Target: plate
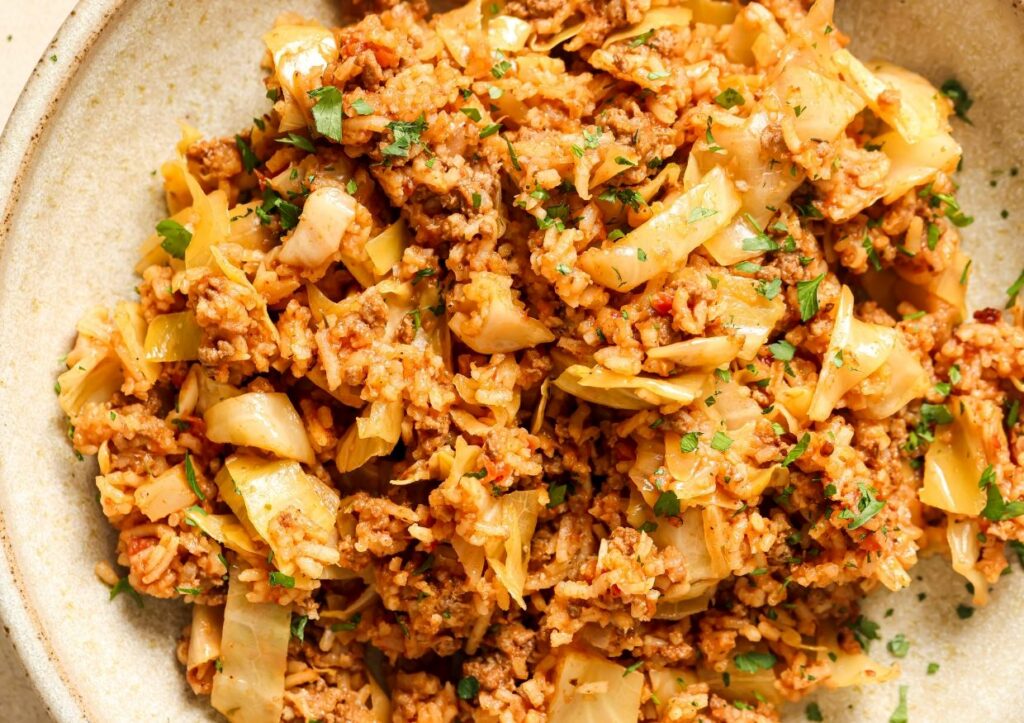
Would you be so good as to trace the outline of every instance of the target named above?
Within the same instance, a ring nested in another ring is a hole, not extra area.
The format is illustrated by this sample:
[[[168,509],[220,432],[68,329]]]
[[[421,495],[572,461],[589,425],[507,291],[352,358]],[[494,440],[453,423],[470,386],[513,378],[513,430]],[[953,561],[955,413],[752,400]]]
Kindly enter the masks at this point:
[[[258,80],[262,33],[280,11],[291,10],[337,22],[338,3],[321,0],[170,2],[166,0],[82,0],[48,52],[59,59],[39,65],[0,142],[0,498],[0,609],[6,630],[50,711],[58,721],[205,721],[219,718],[186,687],[173,650],[185,618],[185,606],[148,599],[141,610],[125,597],[112,601],[91,570],[99,559],[113,560],[114,537],[95,500],[94,463],[77,461],[65,439],[66,427],[53,393],[54,378],[73,339],[75,323],[85,309],[131,293],[137,245],[163,216],[157,168],[178,138],[177,118],[185,119],[208,134],[231,133],[268,106]],[[971,126],[955,120],[957,137],[966,147],[960,201],[978,221],[965,232],[965,247],[975,257],[972,303],[1000,306],[1006,289],[1024,265],[1024,175],[1011,177],[1010,168],[1024,165],[1024,98],[1015,80],[1024,77],[1024,10],[1011,0],[841,0],[837,25],[858,38],[853,50],[865,60],[881,56],[926,75],[936,84],[956,75],[976,98]],[[883,641],[902,631],[912,643],[898,682],[817,696],[827,722],[886,721],[896,704],[898,685],[908,685],[910,718],[918,722],[1017,720],[1024,717],[1024,687],[1019,686],[1020,652],[1024,645],[1024,571],[1018,566],[996,589],[992,603],[966,620],[958,619],[954,606],[968,599],[962,582],[937,558],[916,567],[911,590],[872,597],[866,613],[883,625],[873,653],[890,663]],[[802,703],[788,709],[788,719],[804,720]],[[941,664],[935,676],[924,674],[929,661]]]

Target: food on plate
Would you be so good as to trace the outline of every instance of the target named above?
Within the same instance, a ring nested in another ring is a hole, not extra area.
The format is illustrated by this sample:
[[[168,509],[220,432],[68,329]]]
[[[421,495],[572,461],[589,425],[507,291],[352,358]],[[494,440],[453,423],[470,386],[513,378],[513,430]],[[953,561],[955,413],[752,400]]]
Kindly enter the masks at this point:
[[[958,234],[972,220],[955,199],[959,151],[949,117],[969,110],[968,95],[956,84],[938,90],[914,71],[853,56],[826,0],[564,2],[476,2],[433,15],[422,2],[390,4],[341,29],[287,14],[264,34],[267,107],[236,135],[205,139],[190,125],[161,171],[167,211],[140,249],[138,297],[86,312],[56,388],[76,453],[97,456],[99,504],[118,534],[116,563],[97,566],[113,596],[180,598],[192,613],[176,649],[190,687],[234,723],[290,721],[773,721],[783,705],[816,690],[894,680],[908,641],[892,638],[887,656],[858,602],[875,588],[905,589],[919,556],[943,553],[982,605],[1013,552],[1024,552],[1024,478],[1019,463],[1024,331],[1016,283],[1007,309],[968,312],[964,298],[972,270]]]

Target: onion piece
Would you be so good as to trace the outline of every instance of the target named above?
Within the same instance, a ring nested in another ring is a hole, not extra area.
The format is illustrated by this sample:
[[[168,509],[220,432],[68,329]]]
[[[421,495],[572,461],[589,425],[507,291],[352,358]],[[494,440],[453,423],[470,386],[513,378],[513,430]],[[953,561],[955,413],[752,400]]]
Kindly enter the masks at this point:
[[[214,442],[254,447],[268,451],[281,457],[298,460],[307,464],[315,463],[315,456],[302,421],[288,397],[283,393],[250,392],[224,400],[207,409],[204,415],[207,437]]]

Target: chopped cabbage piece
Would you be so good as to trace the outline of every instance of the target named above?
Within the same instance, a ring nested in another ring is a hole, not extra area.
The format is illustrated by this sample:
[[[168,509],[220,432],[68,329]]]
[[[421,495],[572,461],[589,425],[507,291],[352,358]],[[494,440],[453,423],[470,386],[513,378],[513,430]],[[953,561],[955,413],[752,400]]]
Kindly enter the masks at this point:
[[[644,685],[644,676],[638,671],[631,671],[598,655],[576,650],[567,650],[559,661],[556,673],[553,696],[548,709],[548,723],[609,723],[613,721],[634,721],[639,718],[641,693]]]
[[[164,314],[154,317],[147,327],[144,346],[144,356],[147,361],[159,362],[189,361],[198,359],[198,352],[203,332],[197,322],[193,311],[188,311]]]
[[[986,503],[986,494],[979,484],[983,473],[988,464],[986,450],[986,436],[991,433],[990,425],[984,425],[985,407],[991,403],[971,397],[953,396],[946,406],[953,418],[951,423],[936,426],[935,441],[930,444],[924,460],[924,481],[918,495],[923,503],[950,513],[974,516],[980,514]]]
[[[187,480],[185,464],[179,464],[167,470],[157,477],[139,486],[135,492],[135,502],[141,512],[154,522],[195,503],[197,499]]]
[[[288,264],[309,269],[321,266],[339,251],[342,238],[355,216],[356,204],[355,199],[343,190],[330,186],[315,189],[307,198],[297,225],[290,235],[284,239],[280,254],[281,261]],[[343,255],[342,261],[349,265]]]
[[[221,670],[215,674],[212,687],[211,704],[233,723],[279,723],[283,706],[288,646],[291,635],[291,612],[289,607],[272,603],[250,603],[246,597],[248,585],[238,579],[239,568],[231,567],[221,642]]]
[[[535,490],[512,492],[502,495],[496,504],[492,506],[485,517],[485,523],[501,527],[502,536],[491,539],[485,547],[486,558],[496,577],[510,596],[522,609],[526,609],[524,593],[531,542],[540,509],[539,493]],[[503,606],[499,596],[499,606],[508,610],[507,600]]]
[[[336,458],[336,464],[339,472],[348,472],[357,469],[374,457],[387,455],[393,450],[401,435],[401,428],[404,417],[404,410],[401,402],[375,402],[368,405],[343,436],[339,443]]]
[[[606,48],[612,44],[624,40],[631,39],[657,29],[668,27],[688,27],[693,17],[693,11],[688,8],[676,6],[650,8],[644,15],[643,19],[638,23],[611,34],[605,40],[602,47]]]
[[[513,294],[511,277],[490,272],[472,272],[469,283],[456,286],[453,302],[455,310],[448,322],[452,332],[464,343],[476,352],[484,354],[507,353],[553,341],[556,337],[542,322],[529,316],[522,303]]]
[[[759,348],[765,344],[775,326],[781,319],[785,312],[785,304],[781,296],[777,295],[770,299],[757,292],[757,284],[753,280],[731,275],[722,275],[719,279],[717,288],[718,296],[714,311],[715,318],[732,333],[742,339],[742,346],[737,356],[744,361],[750,361],[755,357]]]
[[[302,421],[287,395],[283,393],[250,392],[226,399],[210,407],[204,414],[207,437],[214,442],[254,447],[268,451],[281,457],[298,460],[307,464],[315,463],[315,456]]]
[[[553,383],[564,391],[586,401],[619,409],[643,409],[669,403],[689,404],[696,398],[702,387],[705,377],[704,373],[693,373],[667,378],[620,375],[597,366],[571,365]]]

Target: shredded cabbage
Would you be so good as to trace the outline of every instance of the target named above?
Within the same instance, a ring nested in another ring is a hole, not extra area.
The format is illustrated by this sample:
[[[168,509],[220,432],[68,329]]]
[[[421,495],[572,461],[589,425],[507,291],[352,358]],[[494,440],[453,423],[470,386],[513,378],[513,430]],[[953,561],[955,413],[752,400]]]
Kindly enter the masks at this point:
[[[315,462],[315,456],[309,441],[302,421],[288,397],[283,393],[250,392],[226,399],[210,407],[204,414],[207,436],[211,441],[259,448],[285,458],[295,459],[311,465]]]
[[[280,260],[287,264],[311,269],[322,265],[338,252],[344,234],[354,218],[356,202],[352,196],[340,189],[330,186],[325,186],[315,190],[307,197],[296,228],[283,242],[280,254]],[[343,255],[342,260],[348,264]]]
[[[381,279],[391,272],[394,266],[401,262],[401,258],[409,240],[408,231],[404,219],[400,218],[367,243],[365,248],[377,280]]]
[[[192,618],[186,666],[188,672],[191,673],[204,664],[216,661],[221,655],[221,644],[223,620],[223,607],[217,606],[210,606],[196,603],[192,607]]]
[[[374,402],[366,407],[361,415],[349,428],[340,440],[336,456],[336,464],[340,473],[356,470],[372,458],[389,454],[393,450],[401,435],[401,428],[404,417],[404,410],[401,402]]]
[[[192,175],[185,171],[184,179],[192,197],[192,207],[195,217],[191,239],[185,251],[185,267],[189,269],[201,266],[208,266],[211,262],[211,249],[225,242],[231,231],[227,197],[223,191],[216,190],[207,195]]]
[[[169,469],[157,477],[139,486],[135,491],[135,502],[141,512],[154,522],[195,503],[197,499],[187,481],[184,463]]]
[[[665,27],[688,27],[693,17],[693,11],[688,8],[675,6],[652,8],[646,12],[642,20],[638,23],[608,36],[601,47],[607,48],[611,44],[624,40],[630,39],[648,32]]]
[[[950,513],[977,516],[985,506],[986,494],[979,484],[983,473],[988,464],[985,446],[988,432],[983,425],[985,402],[971,397],[954,396],[946,405],[953,418],[952,423],[936,426],[935,441],[930,444],[924,460],[924,481],[918,495],[923,503]]]
[[[336,522],[340,501],[336,492],[318,479],[305,473],[297,462],[284,460],[268,461],[259,457],[236,454],[226,460],[225,465],[244,505],[248,520],[259,535],[274,551],[274,563],[283,573],[292,574],[296,571],[294,544],[289,540],[282,540],[270,534],[271,523],[290,508],[297,509],[314,524],[323,529],[331,541],[337,538]],[[320,577],[321,571],[310,577]]]
[[[145,380],[151,383],[158,378],[160,371],[159,364],[147,360],[144,349],[144,342],[147,332],[147,326],[139,304],[132,302],[119,302],[115,308],[113,316],[114,325],[124,345],[115,347],[125,370],[135,380]]]
[[[190,507],[186,512],[185,518],[187,522],[195,526],[215,540],[233,550],[243,553],[255,553],[259,550],[251,534],[234,514],[214,514],[205,512],[201,507]],[[228,479],[228,484],[233,484]],[[243,501],[240,506],[245,506]]]
[[[598,655],[576,650],[567,650],[558,663],[554,686],[554,693],[548,708],[548,723],[609,723],[613,721],[635,721],[639,718],[641,695],[644,684],[644,677],[639,671],[630,671]]]
[[[554,381],[555,386],[570,394],[586,401],[619,409],[643,409],[670,403],[688,404],[695,400],[703,385],[705,374],[695,373],[666,378],[621,375],[596,366],[572,365],[566,369]]]
[[[665,346],[652,348],[646,352],[649,359],[667,359],[681,366],[697,368],[715,368],[727,363],[736,357],[742,346],[742,342],[734,337],[722,336],[696,337],[695,338]]]
[[[203,333],[197,322],[193,311],[188,311],[158,315],[153,318],[146,331],[144,347],[144,356],[147,361],[159,362],[189,361],[198,359],[198,351]]]
[[[950,551],[952,566],[954,571],[966,578],[973,588],[973,602],[978,605],[988,604],[988,583],[977,566],[981,555],[979,538],[981,534],[980,527],[976,520],[967,520],[957,521],[949,514],[947,526],[946,537]]]
[[[496,577],[510,596],[522,609],[526,609],[524,593],[531,542],[540,509],[539,493],[535,490],[512,492],[502,495],[485,516],[485,522],[492,525],[500,525],[504,535],[490,540],[485,547],[486,558]],[[508,609],[508,603],[499,597],[499,605],[504,610]]]
[[[757,292],[756,282],[739,276],[722,275],[719,279],[717,288],[718,296],[714,311],[715,318],[732,333],[742,339],[742,346],[737,356],[744,361],[749,361],[755,357],[759,348],[765,344],[773,329],[785,313],[785,304],[780,295],[770,299]]]
[[[828,348],[823,358],[821,370],[808,413],[810,420],[819,421],[826,420],[845,394],[866,379],[883,365],[895,348],[899,333],[894,329],[864,322],[853,317],[854,298],[850,288],[843,285]]]
[[[529,316],[522,304],[513,294],[511,277],[490,272],[472,272],[469,283],[456,287],[454,302],[455,311],[449,320],[451,331],[464,343],[476,352],[484,354],[507,353],[553,341],[556,337],[542,322]]]
[[[524,49],[527,42],[533,33],[533,27],[528,21],[509,15],[500,15],[489,20],[487,24],[487,35],[489,44],[492,50],[496,50],[515,53]]]
[[[608,247],[587,249],[579,258],[580,268],[586,272],[597,282],[610,289],[625,293],[659,274],[675,271],[684,262],[691,251],[725,228],[742,205],[738,192],[721,169],[715,168],[705,176],[697,186],[681,195],[649,220]]]
[[[291,25],[287,24],[277,26],[263,36],[263,40],[271,54],[276,80],[287,95],[281,102],[285,104],[281,111],[282,122],[278,131],[283,133],[308,126],[311,120],[310,109],[313,103],[308,93],[320,86],[322,76],[327,67],[339,58],[339,51],[333,33],[328,29],[318,24]]]
[[[893,415],[913,400],[924,396],[931,386],[931,381],[928,373],[907,346],[901,334],[897,334],[895,346],[883,365],[868,378],[867,385],[877,383],[882,387],[881,391],[866,398],[866,406],[857,410],[860,415],[873,419],[883,419]]]
[[[214,675],[211,699],[212,706],[226,716],[231,723],[278,723],[282,713],[291,618],[290,608],[276,603],[252,603],[247,600],[248,585],[238,579],[239,568],[231,567],[221,643],[221,670]]]

